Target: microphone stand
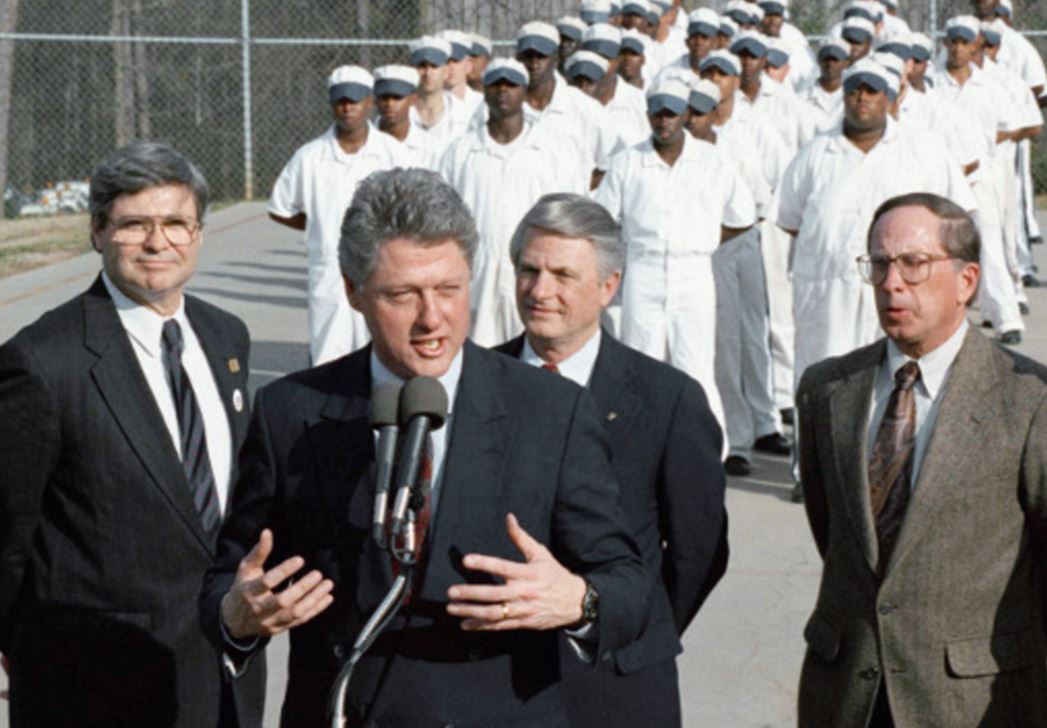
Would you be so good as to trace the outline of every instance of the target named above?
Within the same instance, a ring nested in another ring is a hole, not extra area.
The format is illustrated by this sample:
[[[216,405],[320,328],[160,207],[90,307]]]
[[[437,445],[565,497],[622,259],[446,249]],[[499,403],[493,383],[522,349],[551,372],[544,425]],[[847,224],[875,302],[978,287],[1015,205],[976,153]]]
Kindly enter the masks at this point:
[[[332,687],[329,699],[329,713],[331,717],[330,728],[348,728],[348,723],[345,713],[345,708],[349,682],[358,662],[403,606],[410,590],[413,573],[417,560],[414,554],[416,513],[412,503],[408,510],[404,532],[402,540],[395,537],[390,538],[388,550],[400,565],[400,570],[390,589],[363,627],[355,640],[351,654],[340,670]]]

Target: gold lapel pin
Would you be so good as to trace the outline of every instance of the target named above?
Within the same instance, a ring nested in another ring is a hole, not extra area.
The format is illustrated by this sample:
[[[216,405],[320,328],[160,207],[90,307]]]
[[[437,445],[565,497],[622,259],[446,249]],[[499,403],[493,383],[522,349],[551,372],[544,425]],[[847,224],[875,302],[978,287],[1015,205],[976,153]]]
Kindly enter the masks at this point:
[[[610,411],[607,415],[607,420],[609,421],[613,421],[617,419],[618,415],[618,413],[614,411]]]
[[[240,370],[240,366],[239,362],[237,358],[232,358],[228,360],[228,367],[230,372],[234,374],[238,373]]]

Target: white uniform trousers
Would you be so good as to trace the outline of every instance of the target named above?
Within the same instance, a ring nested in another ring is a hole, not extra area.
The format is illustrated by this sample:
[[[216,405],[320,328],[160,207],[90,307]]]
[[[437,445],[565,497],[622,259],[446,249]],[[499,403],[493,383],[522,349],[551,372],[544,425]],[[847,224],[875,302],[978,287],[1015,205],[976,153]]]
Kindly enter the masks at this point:
[[[716,325],[716,292],[710,254],[693,253],[673,256],[652,255],[631,257],[628,261],[622,291],[621,339],[623,343],[661,361],[668,363],[697,380],[703,387],[711,409],[722,429],[724,425],[723,409],[716,384],[715,369]]]
[[[753,443],[756,438],[780,432],[781,424],[774,397],[773,368],[770,349],[767,289],[758,228],[754,228],[722,244],[712,257],[717,296],[715,373],[717,385],[725,414],[729,453],[751,461]]]
[[[764,268],[770,319],[770,347],[773,364],[773,390],[777,410],[793,408],[794,376],[794,347],[795,327],[793,315],[793,296],[791,275],[789,271],[789,254],[792,238],[773,222],[766,220],[759,224],[762,256]]]
[[[1024,222],[1027,236],[1030,241],[1041,238],[1041,231],[1039,226],[1035,201],[1035,188],[1031,173],[1031,141],[1023,140],[1019,145],[1020,178],[1023,194],[1023,204]]]
[[[983,318],[991,322],[996,332],[1000,333],[1014,330],[1023,331],[1024,327],[1020,313],[1013,280],[1007,266],[1003,235],[1003,224],[999,214],[999,204],[994,176],[991,169],[986,169],[972,188],[977,204],[975,219],[981,238],[981,278],[978,296],[978,304]]]
[[[328,362],[366,345],[371,339],[363,316],[349,306],[344,283],[337,258],[317,256],[318,260],[310,260],[308,266],[308,313],[310,337],[310,358],[312,367]]]
[[[472,284],[472,324],[470,338],[480,346],[489,347],[495,346],[519,335],[524,330],[517,311],[515,297],[515,272],[509,259],[496,261],[485,255]]]

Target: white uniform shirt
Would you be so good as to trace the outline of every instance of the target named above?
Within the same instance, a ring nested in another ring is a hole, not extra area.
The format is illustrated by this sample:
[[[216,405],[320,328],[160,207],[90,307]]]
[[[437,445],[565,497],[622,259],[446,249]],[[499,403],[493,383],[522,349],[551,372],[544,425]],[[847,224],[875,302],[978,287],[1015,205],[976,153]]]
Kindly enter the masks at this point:
[[[209,461],[214,478],[220,509],[224,514],[228,496],[233,460],[231,424],[207,358],[185,313],[183,299],[173,317],[181,328],[184,344],[181,360],[183,370],[189,379],[203,420]],[[174,450],[181,459],[181,433],[173,397],[163,360],[162,329],[166,319],[151,309],[135,302],[120,291],[104,271],[102,277],[105,286],[114,303],[119,317],[171,439]]]
[[[539,111],[525,104],[526,114],[538,120],[538,124],[546,128],[548,134],[566,137],[571,140],[588,166],[590,175],[593,169],[606,170],[611,156],[622,149],[624,144],[614,129],[607,111],[601,104],[578,89],[557,80],[551,99],[545,108]]]
[[[940,346],[917,360],[913,360],[902,352],[893,340],[887,339],[887,354],[881,368],[873,391],[866,442],[866,462],[872,452],[891,394],[895,388],[894,374],[909,361],[916,361],[920,371],[920,377],[914,387],[916,424],[910,488],[915,488],[924,456],[937,420],[937,416],[952,367],[965,339],[969,326],[965,318],[955,333]]]
[[[809,85],[819,74],[819,70],[816,57],[807,38],[795,25],[787,21],[782,24],[779,39],[787,46],[790,57],[789,62],[790,72],[787,78],[793,89],[797,91]]]
[[[735,167],[746,184],[754,201],[757,218],[767,217],[773,192],[790,159],[784,143],[773,129],[760,117],[753,114],[744,107],[737,106],[725,125],[712,127],[717,136],[717,145]]]
[[[802,88],[798,93],[799,98],[809,106],[814,116],[817,133],[823,133],[832,129],[842,117],[843,109],[843,89],[842,85],[835,91],[830,93],[824,89],[819,81],[815,80],[814,82]]]
[[[902,18],[885,12],[883,18],[883,28],[884,26],[882,41],[887,42],[897,39],[907,39],[912,32],[907,22]]]
[[[1016,130],[1015,110],[1004,90],[981,69],[971,63],[971,76],[961,85],[947,70],[937,70],[934,75],[934,93],[954,104],[967,126],[976,128],[976,132],[972,137],[977,145],[973,151],[984,168],[997,150],[997,132]]]
[[[409,113],[412,126],[428,134],[433,138],[436,154],[441,156],[443,151],[451,142],[464,134],[469,126],[475,107],[457,99],[449,92],[445,91],[443,95],[444,105],[444,112],[436,122],[429,126],[424,124],[416,107],[412,107]]]
[[[1020,76],[1029,88],[1040,87],[1045,87],[1041,94],[1047,94],[1047,72],[1043,59],[1035,46],[1021,33],[1008,26],[1004,31],[1002,36],[1001,47],[996,60]]]
[[[563,134],[549,133],[547,126],[527,120],[525,115],[525,128],[519,137],[507,144],[500,144],[491,138],[485,125],[479,125],[450,145],[440,162],[439,172],[456,190],[474,215],[481,244],[474,265],[472,306],[475,313],[471,337],[485,347],[498,344],[519,332],[520,328],[515,308],[515,277],[508,252],[511,237],[522,217],[542,195],[554,192],[569,192],[584,194],[588,191],[590,172],[580,158],[574,145]]]
[[[268,211],[278,216],[291,218],[302,212],[306,215],[305,243],[308,255],[310,349],[313,366],[337,358],[365,344],[369,338],[363,318],[349,308],[339,266],[337,251],[343,217],[359,182],[374,171],[411,166],[411,155],[402,144],[390,136],[370,128],[365,144],[354,154],[345,153],[339,145],[333,125],[327,132],[298,149],[279,175],[269,200]]]
[[[814,116],[790,89],[765,74],[761,80],[760,88],[754,100],[750,100],[744,93],[739,93],[735,104],[748,107],[769,122],[780,135],[792,155],[815,135]]]
[[[619,78],[616,83],[615,94],[605,108],[608,114],[610,122],[622,144],[620,151],[644,141],[650,134],[650,129],[647,113],[646,97],[643,91]]]
[[[435,170],[442,155],[443,149],[434,137],[415,125],[411,125],[408,132],[407,136],[402,143],[412,156],[412,166]]]

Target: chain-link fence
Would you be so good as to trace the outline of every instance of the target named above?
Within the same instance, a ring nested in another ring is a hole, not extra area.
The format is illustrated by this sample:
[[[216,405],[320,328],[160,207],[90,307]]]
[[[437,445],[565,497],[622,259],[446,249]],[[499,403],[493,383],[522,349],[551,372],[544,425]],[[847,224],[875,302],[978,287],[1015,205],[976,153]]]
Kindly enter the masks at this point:
[[[7,189],[8,210],[49,188],[62,189],[68,204],[77,204],[84,185],[62,183],[84,180],[95,163],[108,151],[133,138],[153,138],[171,142],[201,165],[219,200],[266,196],[277,173],[295,149],[330,123],[323,79],[337,65],[356,62],[369,67],[405,59],[405,40],[453,26],[478,31],[496,39],[510,39],[522,22],[576,12],[581,0],[249,0],[218,2],[191,0],[0,0],[0,143],[0,189]],[[845,0],[793,0],[789,11],[794,22],[807,34],[822,34],[840,17]],[[970,10],[970,0],[933,0],[905,5],[902,12],[914,29],[929,30],[934,17],[939,28],[950,15]],[[1015,0],[1015,26],[1024,29],[1047,28],[1047,4],[1041,0]],[[1039,143],[1034,168],[1039,190],[1047,190],[1047,143]],[[1033,36],[1042,53],[1047,47],[1047,34]],[[56,194],[50,193],[44,202],[54,206]],[[707,3],[688,1],[683,9]]]

